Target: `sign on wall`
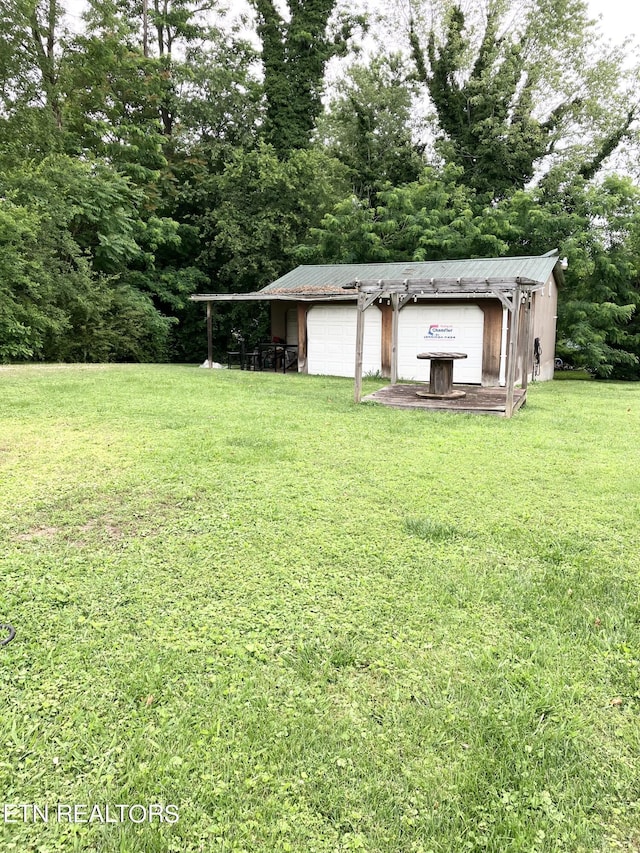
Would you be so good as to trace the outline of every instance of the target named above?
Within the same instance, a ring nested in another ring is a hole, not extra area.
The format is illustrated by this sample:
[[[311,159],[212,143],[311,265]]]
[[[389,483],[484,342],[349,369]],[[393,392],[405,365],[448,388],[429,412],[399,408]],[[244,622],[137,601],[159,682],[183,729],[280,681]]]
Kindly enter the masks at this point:
[[[435,323],[429,325],[427,332],[424,336],[425,340],[455,340],[457,336],[457,331],[455,327],[449,324]]]

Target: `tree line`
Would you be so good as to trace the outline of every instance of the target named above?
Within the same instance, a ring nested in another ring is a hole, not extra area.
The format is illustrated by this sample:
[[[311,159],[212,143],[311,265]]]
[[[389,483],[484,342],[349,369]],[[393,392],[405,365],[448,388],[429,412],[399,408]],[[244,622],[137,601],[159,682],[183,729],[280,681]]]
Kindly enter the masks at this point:
[[[251,14],[230,22],[212,0],[90,0],[79,32],[68,27],[64,2],[53,0],[6,0],[0,13],[0,360],[199,361],[202,357],[202,314],[188,298],[195,291],[239,292],[259,289],[299,263],[358,262],[538,254],[557,247],[569,262],[559,304],[558,353],[603,377],[640,378],[640,188],[638,184],[638,77],[629,49],[607,45],[582,0],[416,0],[401,11],[390,7],[379,22],[340,11],[335,0],[252,0]],[[265,307],[242,304],[228,306],[216,315],[216,341],[222,353],[238,331],[254,342],[267,334]]]

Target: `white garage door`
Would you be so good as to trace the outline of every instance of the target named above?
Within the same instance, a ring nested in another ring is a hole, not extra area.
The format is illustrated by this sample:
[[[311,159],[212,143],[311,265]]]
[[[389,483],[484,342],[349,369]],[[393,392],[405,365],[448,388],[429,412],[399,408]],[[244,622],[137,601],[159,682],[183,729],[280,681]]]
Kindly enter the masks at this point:
[[[329,305],[325,306],[312,306],[307,315],[307,345],[308,373],[317,374],[351,377],[355,376],[355,351],[357,307],[348,305]],[[373,306],[365,311],[365,325],[363,359],[363,373],[381,371],[381,312],[377,307]]]
[[[482,379],[482,359],[484,316],[481,308],[476,305],[409,304],[399,313],[398,352],[398,374],[400,378],[409,380],[428,381],[430,362],[417,359],[417,354],[424,351],[465,352],[468,359],[454,361],[453,382],[464,384],[480,384]]]

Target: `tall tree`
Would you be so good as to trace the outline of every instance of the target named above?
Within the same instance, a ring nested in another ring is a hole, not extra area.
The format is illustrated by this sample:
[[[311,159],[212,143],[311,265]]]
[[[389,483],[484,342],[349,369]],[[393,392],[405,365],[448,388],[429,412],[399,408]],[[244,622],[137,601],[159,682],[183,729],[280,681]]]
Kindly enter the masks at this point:
[[[272,146],[262,143],[253,150],[233,152],[221,173],[202,174],[200,180],[184,191],[193,193],[191,220],[200,233],[201,249],[198,264],[208,275],[216,291],[244,292],[257,290],[282,275],[295,264],[294,255],[297,246],[307,239],[309,228],[319,224],[322,218],[347,191],[346,169],[337,161],[316,148],[295,150],[286,158],[280,159]],[[227,344],[234,329],[244,332],[249,345],[262,339],[268,329],[268,313],[264,304],[237,303],[221,308],[215,315],[215,332],[222,351],[230,348]]]
[[[205,246],[203,257],[212,272],[217,271],[218,285],[231,291],[250,291],[264,286],[282,274],[290,267],[294,250],[307,237],[308,229],[319,224],[322,218],[347,191],[344,166],[318,149],[302,149],[292,152],[286,160],[281,160],[272,147],[263,143],[256,150],[248,152],[237,151],[220,175],[211,175],[208,183],[209,199],[197,220]]]
[[[154,112],[164,139],[165,151],[170,152],[182,104],[180,88],[189,82],[192,95],[197,89],[198,63],[206,54],[208,44],[217,46],[227,38],[219,29],[209,23],[208,19],[216,10],[217,0],[204,0],[200,4],[189,0],[146,0],[141,9],[137,0],[90,0],[86,18],[88,39],[85,49],[93,43],[94,59],[109,83],[115,84],[117,105],[121,106],[124,92],[133,98],[135,107],[140,109],[143,105]],[[82,61],[81,70],[92,70],[94,63]],[[103,49],[109,46],[112,57]]]
[[[258,18],[258,32],[262,45],[262,60],[264,71],[264,91],[266,103],[265,137],[282,156],[295,149],[307,147],[318,116],[322,108],[321,96],[323,92],[325,65],[334,55],[345,55],[355,24],[365,24],[362,18],[350,19],[343,16],[332,30],[329,25],[337,0],[287,0],[287,15],[281,14],[274,0],[252,0]]]
[[[20,156],[40,155],[53,149],[61,150],[62,144],[60,132],[63,124],[63,98],[61,76],[61,65],[65,53],[67,32],[62,24],[63,10],[59,0],[5,0],[0,11],[0,153],[6,153],[10,163],[16,154]]]
[[[457,0],[445,0],[439,15],[431,2],[428,26],[424,14],[416,11],[411,21],[409,37],[417,78],[424,86],[434,110],[440,139],[439,151],[446,160],[462,167],[465,184],[496,198],[527,185],[546,156],[556,155],[573,160],[575,171],[588,178],[594,175],[632,126],[638,115],[637,93],[623,90],[623,57],[620,50],[609,49],[606,54],[598,46],[598,31],[583,0],[490,0],[486,5],[478,0],[463,4]]]

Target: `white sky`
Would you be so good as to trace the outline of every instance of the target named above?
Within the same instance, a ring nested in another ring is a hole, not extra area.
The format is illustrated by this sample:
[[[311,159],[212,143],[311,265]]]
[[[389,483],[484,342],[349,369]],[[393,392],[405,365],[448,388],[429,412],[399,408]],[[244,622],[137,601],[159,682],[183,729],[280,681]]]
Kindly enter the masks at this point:
[[[604,36],[616,42],[621,42],[628,36],[635,35],[640,42],[640,0],[588,0],[588,5],[594,18],[601,18],[601,25]],[[84,6],[84,0],[63,0],[64,5],[75,19],[74,23],[79,23],[79,17]],[[231,12],[237,11],[239,13],[247,8],[245,0],[227,0],[227,5]]]
[[[597,18],[601,16],[601,24],[604,34],[616,42],[621,42],[628,36],[633,35],[640,38],[640,3],[636,0],[589,0],[589,5],[592,15]]]

